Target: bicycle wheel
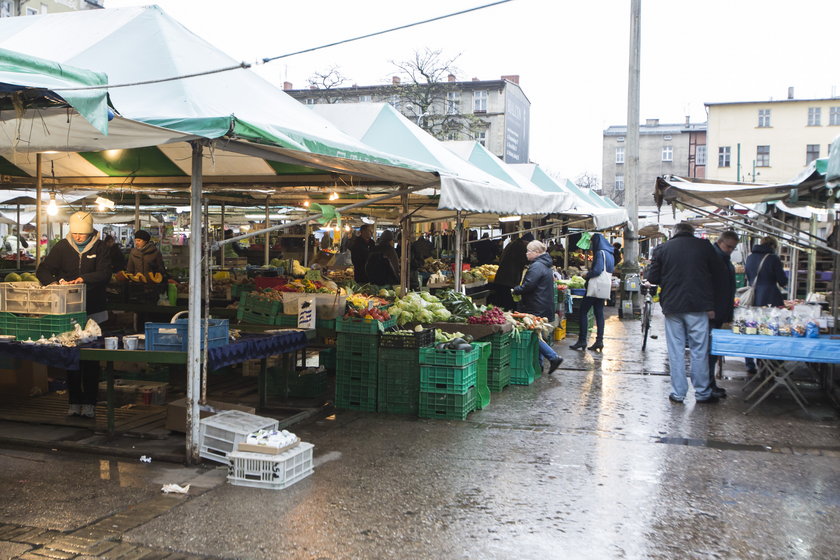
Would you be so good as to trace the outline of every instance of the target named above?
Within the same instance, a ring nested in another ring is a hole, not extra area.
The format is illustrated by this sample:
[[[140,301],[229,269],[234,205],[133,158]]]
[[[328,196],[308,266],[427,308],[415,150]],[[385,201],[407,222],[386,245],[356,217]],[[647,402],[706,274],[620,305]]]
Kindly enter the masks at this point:
[[[647,301],[643,305],[642,324],[642,332],[643,336],[642,351],[645,351],[650,327],[651,315],[651,302]]]

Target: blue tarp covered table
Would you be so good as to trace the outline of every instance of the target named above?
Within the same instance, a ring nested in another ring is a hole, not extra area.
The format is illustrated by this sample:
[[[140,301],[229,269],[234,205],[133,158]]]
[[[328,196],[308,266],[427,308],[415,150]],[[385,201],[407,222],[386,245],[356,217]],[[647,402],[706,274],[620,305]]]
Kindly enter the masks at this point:
[[[763,388],[770,385],[766,392],[744,413],[747,414],[772,393],[778,386],[784,386],[803,410],[808,414],[805,398],[790,378],[795,369],[791,364],[796,362],[840,364],[840,338],[824,335],[817,338],[808,338],[735,334],[728,330],[716,329],[712,331],[711,353],[716,355],[758,358],[759,374],[763,375],[763,381],[744,400],[749,400]]]

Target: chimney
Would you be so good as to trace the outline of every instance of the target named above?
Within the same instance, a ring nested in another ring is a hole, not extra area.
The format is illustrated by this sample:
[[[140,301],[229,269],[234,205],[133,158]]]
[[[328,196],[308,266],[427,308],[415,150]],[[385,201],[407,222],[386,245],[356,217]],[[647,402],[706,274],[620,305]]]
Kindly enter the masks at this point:
[[[794,98],[794,87],[792,86],[788,88],[788,94],[787,99],[789,100],[793,100]]]
[[[645,125],[649,126],[658,126],[659,122],[659,118],[655,118],[651,119],[646,119]]]
[[[685,119],[685,123],[686,127],[690,126],[690,115],[686,115]]]
[[[501,79],[504,80],[511,82],[518,85],[519,83],[519,75],[505,75],[501,76]]]
[[[401,82],[400,77],[398,76],[393,76],[392,79],[392,85],[399,85]]]
[[[293,89],[293,85],[291,82],[285,81],[284,81],[283,85],[283,89],[284,91]]]
[[[456,77],[455,75],[450,73],[448,76],[448,82],[454,82],[456,81]]]
[[[479,81],[479,78],[475,77],[474,78],[473,76],[472,81]]]
[[[316,85],[310,85],[309,88],[311,90],[316,90],[318,89]]]

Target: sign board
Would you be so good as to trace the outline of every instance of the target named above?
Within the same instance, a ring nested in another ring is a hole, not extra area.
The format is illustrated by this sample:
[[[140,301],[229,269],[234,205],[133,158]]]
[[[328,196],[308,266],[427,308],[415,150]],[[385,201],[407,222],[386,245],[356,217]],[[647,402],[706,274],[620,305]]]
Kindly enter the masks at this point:
[[[298,328],[305,329],[315,329],[316,317],[316,302],[317,298],[316,294],[309,294],[309,295],[298,297]]]
[[[529,163],[530,111],[530,102],[517,84],[507,83],[505,89],[504,153],[503,159],[504,163]]]

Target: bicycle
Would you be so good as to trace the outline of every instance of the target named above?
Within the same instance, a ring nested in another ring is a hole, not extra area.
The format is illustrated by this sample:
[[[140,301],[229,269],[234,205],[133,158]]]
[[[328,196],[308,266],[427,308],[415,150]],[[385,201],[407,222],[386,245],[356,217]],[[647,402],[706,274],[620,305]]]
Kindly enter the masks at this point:
[[[643,297],[641,324],[643,338],[642,347],[642,351],[646,351],[646,345],[650,328],[653,301],[652,300],[653,295],[657,292],[657,287],[646,282],[640,285],[640,292]]]

